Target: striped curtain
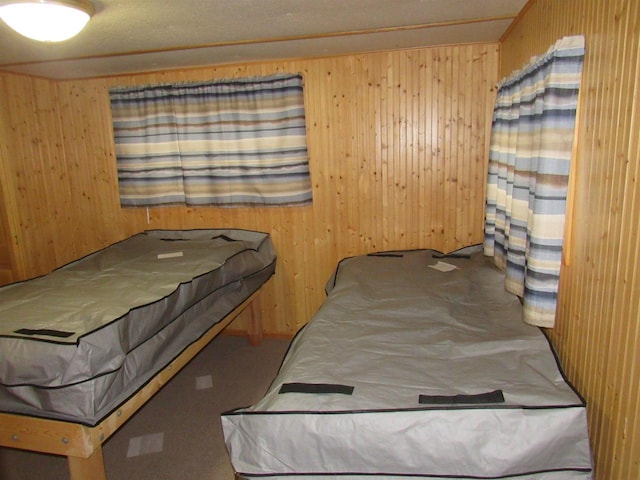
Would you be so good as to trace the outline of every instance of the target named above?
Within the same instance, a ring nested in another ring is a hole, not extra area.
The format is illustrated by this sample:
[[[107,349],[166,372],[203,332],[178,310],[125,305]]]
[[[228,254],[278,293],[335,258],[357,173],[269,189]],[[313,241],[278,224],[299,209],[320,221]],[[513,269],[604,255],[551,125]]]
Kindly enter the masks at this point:
[[[554,327],[562,250],[566,201],[578,97],[584,53],[584,36],[562,38],[542,56],[500,83],[494,112],[490,148],[486,208],[484,250],[486,255],[494,257],[495,264],[505,272],[505,289],[523,298],[524,319],[527,323],[544,327]]]
[[[115,88],[110,91],[121,204],[126,207],[184,204],[191,206],[209,205],[224,206],[262,205],[266,206],[303,205],[311,203],[311,189],[307,150],[302,76],[284,74],[258,78],[230,79],[211,82]]]

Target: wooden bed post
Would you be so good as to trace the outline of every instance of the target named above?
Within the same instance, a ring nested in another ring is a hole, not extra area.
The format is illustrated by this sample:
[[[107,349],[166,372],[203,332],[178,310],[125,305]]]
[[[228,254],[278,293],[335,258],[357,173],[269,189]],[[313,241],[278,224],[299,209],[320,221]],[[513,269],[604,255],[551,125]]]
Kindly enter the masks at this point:
[[[254,297],[252,302],[248,305],[247,309],[250,315],[248,329],[248,336],[250,345],[255,346],[259,345],[262,341],[263,337],[263,325],[262,323],[260,295]]]
[[[102,447],[98,446],[88,458],[84,458],[71,456],[67,456],[70,475],[70,480],[84,480],[88,479],[95,480],[106,480],[106,475],[103,458]]]

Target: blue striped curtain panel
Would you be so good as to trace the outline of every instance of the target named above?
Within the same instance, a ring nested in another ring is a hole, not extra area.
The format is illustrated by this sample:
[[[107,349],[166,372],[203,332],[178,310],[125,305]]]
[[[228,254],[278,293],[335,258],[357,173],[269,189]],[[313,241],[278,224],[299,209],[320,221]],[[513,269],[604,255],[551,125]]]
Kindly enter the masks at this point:
[[[486,205],[484,250],[505,273],[505,283],[507,290],[523,298],[524,319],[527,323],[544,327],[554,327],[562,252],[566,201],[578,97],[585,46],[583,36],[562,38],[543,55],[499,84],[494,112],[490,147]]]
[[[209,82],[115,88],[110,91],[121,206],[129,207],[185,204],[191,206],[288,206],[309,204],[312,199],[306,140],[306,130],[302,79],[300,75],[281,74],[259,78],[229,79]]]

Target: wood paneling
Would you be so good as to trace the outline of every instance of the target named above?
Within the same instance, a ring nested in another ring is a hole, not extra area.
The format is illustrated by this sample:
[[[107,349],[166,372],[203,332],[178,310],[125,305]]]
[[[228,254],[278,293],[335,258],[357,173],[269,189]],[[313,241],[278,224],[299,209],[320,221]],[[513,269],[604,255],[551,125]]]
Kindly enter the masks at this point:
[[[124,234],[116,191],[113,187],[115,164],[113,160],[113,141],[104,143],[110,128],[110,120],[101,115],[96,115],[98,101],[102,100],[100,107],[104,108],[104,88],[97,92],[90,90],[91,84],[69,85],[36,78],[6,74],[0,76],[0,107],[2,143],[3,147],[0,161],[3,201],[0,219],[6,216],[4,238],[10,245],[15,280],[42,274],[116,240],[120,240]]]
[[[8,284],[13,281],[14,277],[13,258],[13,253],[12,246],[10,242],[10,236],[8,228],[8,223],[3,212],[0,212],[0,285]],[[0,199],[3,198],[0,187]]]
[[[3,127],[2,186],[7,233],[15,251],[14,262],[17,277],[22,277],[33,272],[40,272],[49,268],[52,262],[56,260],[53,242],[58,210],[49,208],[51,204],[60,202],[67,194],[67,187],[58,180],[65,175],[58,170],[64,167],[59,122],[55,107],[56,103],[55,87],[51,82],[24,77],[7,75],[1,78]]]
[[[11,230],[9,223],[7,212],[5,208],[0,208],[0,285],[8,284],[14,280],[14,273],[15,269],[14,264],[13,245],[11,239]],[[4,179],[3,168],[6,153],[0,141],[0,178]],[[3,182],[0,182],[0,204],[6,205],[4,193]],[[4,138],[3,132],[4,126],[0,117],[0,138]]]
[[[261,306],[266,334],[291,335],[311,318],[324,298],[324,285],[340,258],[372,251],[426,247],[446,251],[482,241],[485,160],[499,56],[497,43],[420,49],[316,59],[182,70],[75,81],[52,82],[4,74],[0,100],[11,104],[3,113],[16,135],[8,139],[9,196],[14,200],[17,233],[24,265],[23,276],[36,275],[131,234],[149,228],[237,227],[271,232],[278,255],[277,275],[266,289]],[[183,208],[123,209],[119,207],[108,92],[110,86],[157,83],[272,74],[279,71],[300,72],[304,75],[308,142],[314,200],[312,206],[295,208]],[[241,319],[236,328],[247,328]]]
[[[640,238],[638,228],[640,216],[640,189],[638,185],[640,162],[639,132],[640,128],[640,2],[617,0],[604,2],[597,0],[536,0],[503,40],[501,71],[503,76],[522,65],[530,56],[544,52],[554,41],[565,35],[582,34],[586,35],[586,52],[581,93],[577,153],[572,172],[575,181],[570,255],[562,271],[559,313],[556,327],[550,334],[569,376],[587,399],[592,443],[596,462],[597,480],[627,480],[640,478],[640,272]]]

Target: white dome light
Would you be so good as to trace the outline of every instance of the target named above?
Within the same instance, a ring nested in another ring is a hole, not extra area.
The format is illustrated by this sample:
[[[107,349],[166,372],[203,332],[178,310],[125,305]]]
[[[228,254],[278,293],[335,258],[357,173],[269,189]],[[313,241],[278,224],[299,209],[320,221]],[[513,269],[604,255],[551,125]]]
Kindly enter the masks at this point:
[[[35,40],[45,42],[58,42],[66,40],[78,34],[85,26],[94,12],[93,5],[87,0],[35,0],[27,1],[15,0],[0,2],[0,18],[14,30],[22,35]]]

